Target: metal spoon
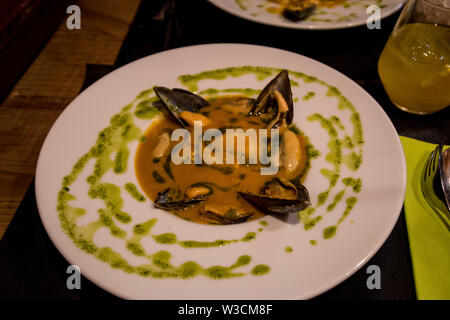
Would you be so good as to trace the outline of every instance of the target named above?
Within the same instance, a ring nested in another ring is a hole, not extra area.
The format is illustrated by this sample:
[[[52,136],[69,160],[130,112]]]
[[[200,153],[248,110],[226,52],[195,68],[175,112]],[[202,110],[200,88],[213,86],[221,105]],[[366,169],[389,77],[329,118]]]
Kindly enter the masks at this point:
[[[450,211],[450,148],[445,149],[447,150],[441,151],[441,152],[439,156],[439,168],[442,187],[448,210]]]

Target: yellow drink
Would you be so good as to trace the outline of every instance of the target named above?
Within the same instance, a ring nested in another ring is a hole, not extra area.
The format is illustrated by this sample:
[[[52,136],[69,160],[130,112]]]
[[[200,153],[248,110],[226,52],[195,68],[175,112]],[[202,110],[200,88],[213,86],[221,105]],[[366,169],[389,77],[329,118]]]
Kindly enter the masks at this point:
[[[450,28],[438,25],[419,23],[410,23],[402,26],[391,35],[380,57],[378,64],[378,72],[384,87],[392,102],[401,109],[413,113],[422,114],[433,113],[450,105]]]

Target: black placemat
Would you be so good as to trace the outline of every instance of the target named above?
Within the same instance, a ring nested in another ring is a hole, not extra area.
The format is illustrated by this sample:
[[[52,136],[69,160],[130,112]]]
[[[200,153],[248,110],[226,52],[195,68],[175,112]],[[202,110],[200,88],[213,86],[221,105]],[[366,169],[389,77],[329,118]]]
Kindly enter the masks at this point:
[[[344,30],[324,31],[309,31],[289,30],[257,24],[240,19],[221,11],[205,1],[177,1],[177,11],[168,15],[172,18],[169,22],[152,19],[165,1],[147,1],[143,0],[114,66],[88,65],[84,88],[110,71],[131,61],[168,48],[205,43],[226,42],[252,43],[281,48],[302,54],[323,62],[340,71],[359,83],[379,102],[391,119],[399,133],[431,142],[439,142],[443,137],[450,136],[449,109],[429,116],[413,116],[400,111],[391,104],[379,81],[376,69],[377,59],[392,29],[398,14],[382,20],[382,30],[372,30],[362,27]],[[0,244],[0,299],[85,299],[114,297],[83,278],[81,290],[68,290],[66,284],[68,264],[51,243],[40,221],[34,197],[34,183],[29,189]],[[404,215],[403,211],[392,233],[382,247],[370,261],[351,277],[336,287],[315,299],[322,300],[357,299],[416,299]],[[368,275],[366,271],[368,265],[378,265],[381,271],[381,290],[368,290],[366,283]]]

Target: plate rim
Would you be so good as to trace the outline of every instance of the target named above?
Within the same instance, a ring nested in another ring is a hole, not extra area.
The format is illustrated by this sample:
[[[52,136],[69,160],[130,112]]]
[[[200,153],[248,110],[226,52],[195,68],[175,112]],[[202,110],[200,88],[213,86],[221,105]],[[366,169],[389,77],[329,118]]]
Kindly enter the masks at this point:
[[[163,55],[169,52],[180,51],[187,49],[206,47],[226,47],[235,46],[261,48],[287,53],[299,56],[303,59],[312,61],[330,69],[356,86],[377,106],[378,110],[387,122],[395,137],[395,142],[400,151],[401,159],[401,170],[402,182],[401,197],[399,197],[395,206],[392,210],[393,214],[389,224],[385,226],[385,230],[376,242],[376,244],[365,254],[363,259],[348,272],[338,277],[333,281],[313,291],[306,295],[300,295],[287,299],[291,300],[306,299],[310,299],[330,290],[346,280],[355,273],[375,255],[386,241],[396,224],[400,216],[402,210],[406,188],[407,176],[405,154],[399,136],[392,122],[387,114],[381,106],[368,92],[352,79],[339,71],[315,59],[287,50],[271,47],[258,45],[239,43],[212,43],[210,44],[205,44],[186,46],[159,52],[137,59],[114,70],[96,81],[78,94],[64,109],[52,125],[45,138],[40,150],[36,166],[34,187],[36,191],[35,196],[38,210],[41,222],[46,232],[53,244],[61,255],[71,264],[76,264],[62,248],[56,239],[56,230],[52,231],[48,221],[46,222],[44,211],[42,207],[39,203],[39,184],[41,180],[40,169],[42,165],[43,150],[48,143],[50,137],[58,122],[62,121],[70,107],[86,92],[93,90],[101,81],[122,69],[127,67],[132,64],[138,63],[142,60],[158,55]],[[84,272],[83,276],[96,285],[111,294],[123,299],[133,299],[105,283],[101,283],[88,273]],[[152,298],[155,300],[166,300],[164,299]],[[282,300],[276,298],[273,300]]]

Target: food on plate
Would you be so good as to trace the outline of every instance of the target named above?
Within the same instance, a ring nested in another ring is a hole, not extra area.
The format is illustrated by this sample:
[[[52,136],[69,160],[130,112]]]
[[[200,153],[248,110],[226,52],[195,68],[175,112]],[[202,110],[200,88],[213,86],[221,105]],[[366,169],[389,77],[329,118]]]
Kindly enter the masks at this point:
[[[306,19],[315,12],[318,7],[332,7],[336,5],[341,4],[347,0],[267,0],[267,1],[278,4],[280,6],[274,10],[274,8],[270,8],[269,11],[273,11],[281,13],[284,17],[294,22]]]
[[[267,214],[285,214],[296,213],[310,206],[308,191],[301,183],[305,175],[307,159],[306,139],[292,123],[294,108],[288,71],[283,70],[267,84],[255,100],[244,95],[223,95],[208,97],[203,97],[183,89],[154,88],[162,109],[167,111],[167,116],[153,122],[146,133],[146,141],[140,144],[136,157],[136,173],[142,189],[154,202],[155,207],[168,211],[184,219],[205,224],[234,224],[260,218]]]

